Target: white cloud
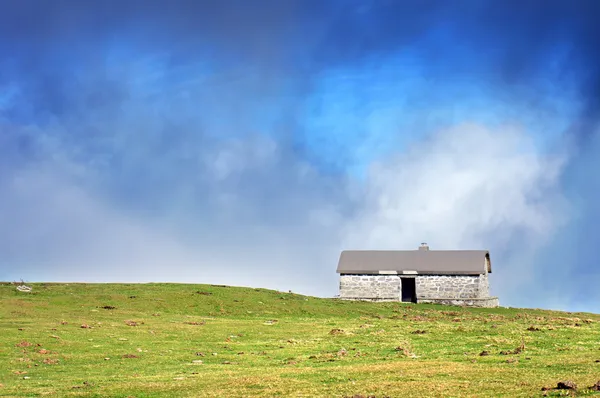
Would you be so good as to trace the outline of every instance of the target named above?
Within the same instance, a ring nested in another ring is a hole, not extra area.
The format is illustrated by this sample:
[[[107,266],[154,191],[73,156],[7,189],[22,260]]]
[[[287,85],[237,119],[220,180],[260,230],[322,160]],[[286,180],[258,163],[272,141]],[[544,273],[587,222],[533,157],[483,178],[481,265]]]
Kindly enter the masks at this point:
[[[537,153],[529,143],[526,135],[513,128],[495,132],[476,125],[462,125],[438,133],[415,145],[406,153],[373,165],[368,175],[365,189],[366,199],[362,215],[348,227],[348,245],[372,248],[412,248],[424,239],[439,248],[487,247],[491,242],[482,241],[488,233],[501,230],[525,230],[533,237],[543,238],[555,228],[560,218],[552,215],[560,200],[549,192],[557,183],[562,164],[562,158],[550,157]]]

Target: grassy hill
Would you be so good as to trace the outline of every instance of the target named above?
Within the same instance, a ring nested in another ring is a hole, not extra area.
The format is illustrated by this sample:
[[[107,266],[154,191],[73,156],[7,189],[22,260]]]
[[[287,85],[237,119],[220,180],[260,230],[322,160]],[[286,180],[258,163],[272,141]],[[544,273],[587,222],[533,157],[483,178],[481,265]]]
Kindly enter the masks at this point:
[[[517,309],[469,309],[420,304],[352,302],[316,298],[267,290],[205,285],[151,284],[33,284],[33,293],[18,293],[13,285],[3,283],[0,287],[0,396],[171,397],[237,397],[260,396],[329,397],[373,396],[377,397],[506,396],[560,396],[573,391],[541,389],[556,387],[558,381],[569,380],[578,384],[577,396],[600,394],[588,388],[600,380],[600,315]]]

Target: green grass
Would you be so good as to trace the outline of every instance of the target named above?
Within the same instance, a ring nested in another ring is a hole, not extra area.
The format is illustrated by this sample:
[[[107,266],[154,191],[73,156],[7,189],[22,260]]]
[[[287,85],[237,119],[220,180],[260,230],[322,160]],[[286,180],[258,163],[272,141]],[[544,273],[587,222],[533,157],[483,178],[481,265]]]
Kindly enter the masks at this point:
[[[341,397],[358,395],[382,397],[503,396],[542,396],[541,387],[555,387],[558,381],[571,380],[578,384],[578,396],[599,394],[586,388],[600,380],[600,315],[506,308],[474,309],[417,304],[353,302],[316,298],[261,289],[172,284],[33,284],[33,293],[18,293],[13,285],[3,283],[0,287],[0,396],[171,397],[246,397],[250,396]],[[550,390],[548,396],[566,395],[566,391]],[[523,343],[524,350],[514,353]]]

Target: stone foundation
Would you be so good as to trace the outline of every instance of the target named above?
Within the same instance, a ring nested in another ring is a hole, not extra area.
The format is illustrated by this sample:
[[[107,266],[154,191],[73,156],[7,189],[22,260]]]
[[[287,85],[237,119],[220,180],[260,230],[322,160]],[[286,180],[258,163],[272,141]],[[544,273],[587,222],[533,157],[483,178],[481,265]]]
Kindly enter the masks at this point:
[[[446,298],[426,299],[418,300],[419,303],[427,303],[448,305],[461,306],[473,307],[492,308],[499,306],[499,301],[498,297],[488,297],[486,298],[457,299],[455,298]]]
[[[400,278],[415,278],[415,286],[418,303],[434,303],[480,307],[493,307],[498,306],[498,297],[489,297],[489,287],[487,274],[479,275],[359,275],[345,274],[340,276],[340,299],[353,300],[386,301],[401,301],[402,283]]]

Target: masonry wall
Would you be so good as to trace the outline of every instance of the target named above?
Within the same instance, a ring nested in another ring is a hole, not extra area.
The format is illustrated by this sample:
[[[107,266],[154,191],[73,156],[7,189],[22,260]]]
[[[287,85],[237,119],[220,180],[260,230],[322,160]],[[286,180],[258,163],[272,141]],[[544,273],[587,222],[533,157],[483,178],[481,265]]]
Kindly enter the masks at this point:
[[[459,298],[463,299],[470,298],[484,298],[489,296],[489,292],[487,275],[474,276],[470,275],[418,275],[416,279],[417,300],[422,299],[449,298]]]
[[[400,278],[396,275],[340,275],[340,298],[352,299],[385,300],[399,300],[400,286]]]
[[[479,296],[480,298],[489,297],[489,280],[487,272],[486,274],[480,276],[479,281]]]
[[[489,290],[487,274],[478,276],[462,275],[414,275],[416,288],[417,301],[431,299],[476,299],[489,297]],[[340,298],[351,299],[378,300],[400,300],[401,286],[401,277],[411,277],[402,275],[340,275]]]

